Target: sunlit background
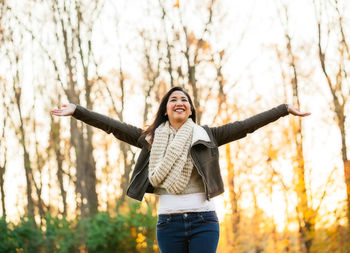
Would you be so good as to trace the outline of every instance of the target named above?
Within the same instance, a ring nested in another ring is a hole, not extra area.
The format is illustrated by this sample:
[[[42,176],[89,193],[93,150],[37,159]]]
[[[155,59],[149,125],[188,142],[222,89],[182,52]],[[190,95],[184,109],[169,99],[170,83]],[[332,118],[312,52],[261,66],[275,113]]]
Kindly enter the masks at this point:
[[[350,53],[350,2],[346,0],[200,0],[118,0],[80,0],[33,1],[3,0],[0,4],[0,191],[1,200],[0,252],[15,252],[22,249],[34,252],[158,252],[155,234],[157,198],[148,194],[141,203],[126,197],[126,190],[139,150],[122,143],[111,134],[89,127],[69,117],[51,117],[50,110],[68,102],[78,104],[121,121],[144,128],[152,121],[162,97],[171,86],[182,86],[192,95],[198,114],[198,124],[215,126],[247,118],[283,103],[288,103],[313,114],[305,119],[288,115],[233,143],[220,147],[220,162],[226,192],[215,199],[221,230],[218,252],[350,252],[350,185],[349,138]]]

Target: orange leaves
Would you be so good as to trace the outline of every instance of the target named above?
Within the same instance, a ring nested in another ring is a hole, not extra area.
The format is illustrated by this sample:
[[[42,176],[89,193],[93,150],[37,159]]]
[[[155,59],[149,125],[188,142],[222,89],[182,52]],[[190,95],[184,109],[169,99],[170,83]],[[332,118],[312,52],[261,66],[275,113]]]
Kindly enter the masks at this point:
[[[347,161],[344,161],[344,171],[345,181],[347,189],[347,195],[350,196],[350,162],[349,160],[345,160]],[[350,206],[349,200],[349,196],[348,199],[348,206]],[[350,216],[350,212],[349,210],[349,214]]]
[[[211,46],[208,41],[207,41],[203,39],[198,39],[195,35],[193,31],[189,33],[188,38],[188,45],[195,47],[196,47],[200,50],[205,54],[210,52],[211,48]]]
[[[345,179],[348,185],[350,182],[350,160],[346,160],[345,162],[344,160],[344,169]]]
[[[206,41],[203,40],[201,45],[204,52],[205,51],[209,51],[211,48],[210,44]]]

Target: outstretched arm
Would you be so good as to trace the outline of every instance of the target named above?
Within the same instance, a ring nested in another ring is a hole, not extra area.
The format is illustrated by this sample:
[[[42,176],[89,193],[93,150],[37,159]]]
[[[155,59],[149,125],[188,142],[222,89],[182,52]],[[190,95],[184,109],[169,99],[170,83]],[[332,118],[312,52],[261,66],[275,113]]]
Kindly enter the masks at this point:
[[[142,133],[142,129],[120,121],[92,111],[85,108],[79,105],[68,103],[70,104],[64,104],[61,109],[55,109],[51,110],[51,114],[58,116],[72,116],[76,119],[83,121],[85,123],[98,128],[104,131],[109,134],[112,133],[116,138],[129,144],[138,147],[142,148],[142,144],[138,141]]]
[[[290,105],[286,104],[282,104],[278,106],[267,111],[257,114],[247,119],[226,124],[218,127],[214,127],[210,128],[218,146],[219,146],[244,137],[248,134],[253,132],[258,129],[270,123],[275,121],[281,117],[285,116],[290,114],[303,117],[311,114],[307,112],[301,112],[297,109]]]

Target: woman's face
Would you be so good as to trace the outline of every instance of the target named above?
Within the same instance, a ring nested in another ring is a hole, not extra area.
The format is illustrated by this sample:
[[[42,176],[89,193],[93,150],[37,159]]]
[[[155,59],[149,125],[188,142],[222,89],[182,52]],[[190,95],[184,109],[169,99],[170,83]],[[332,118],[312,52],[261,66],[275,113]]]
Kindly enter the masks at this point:
[[[166,111],[167,116],[168,114],[169,121],[172,125],[176,124],[183,123],[187,120],[190,115],[192,115],[191,106],[187,97],[182,91],[174,91],[169,97],[167,104]]]

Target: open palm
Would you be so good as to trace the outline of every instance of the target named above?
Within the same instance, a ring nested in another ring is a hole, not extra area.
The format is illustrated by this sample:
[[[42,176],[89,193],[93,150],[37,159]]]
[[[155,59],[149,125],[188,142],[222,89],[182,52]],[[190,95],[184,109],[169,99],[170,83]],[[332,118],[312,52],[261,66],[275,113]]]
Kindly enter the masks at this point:
[[[288,104],[288,112],[296,116],[300,116],[303,117],[308,116],[312,113],[308,112],[300,112],[299,110]]]
[[[53,115],[60,116],[71,116],[74,112],[76,108],[76,105],[71,103],[67,104],[63,104],[61,109],[55,109],[51,110],[51,114]]]

